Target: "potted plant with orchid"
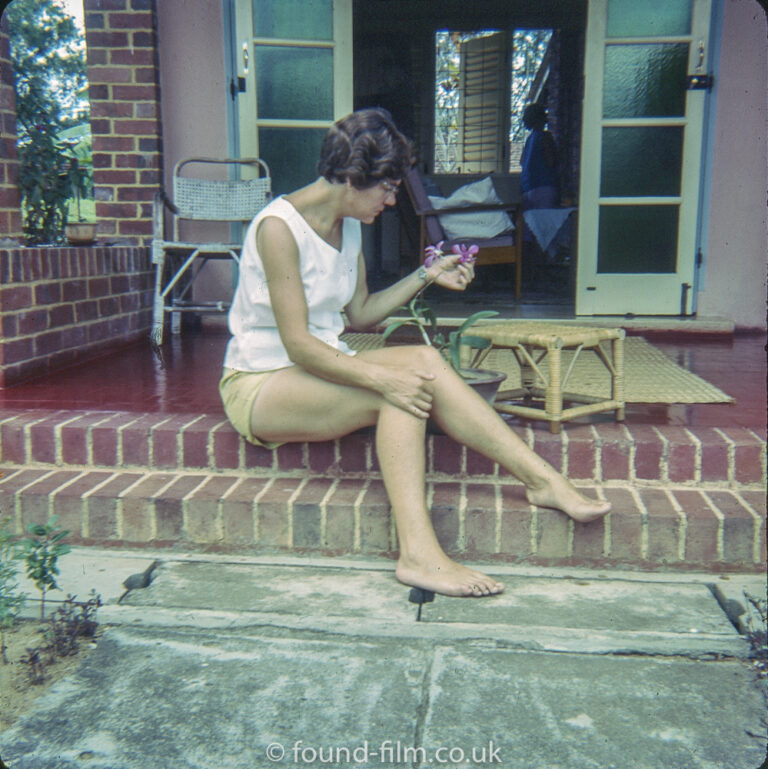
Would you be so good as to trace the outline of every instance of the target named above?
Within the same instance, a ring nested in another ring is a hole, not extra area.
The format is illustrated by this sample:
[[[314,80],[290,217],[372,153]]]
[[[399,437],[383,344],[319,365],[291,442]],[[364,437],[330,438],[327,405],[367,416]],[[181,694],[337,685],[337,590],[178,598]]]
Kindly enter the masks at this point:
[[[406,326],[416,326],[424,343],[437,349],[468,384],[492,404],[502,381],[507,377],[504,373],[477,368],[478,359],[491,344],[489,339],[465,333],[469,328],[481,320],[497,316],[499,312],[486,310],[475,312],[463,321],[455,330],[445,333],[439,329],[437,316],[423,297],[423,289],[403,309],[408,312],[408,317],[394,319],[386,328],[382,335],[385,342],[396,330]],[[465,246],[457,244],[452,247],[452,253],[459,255],[459,263],[472,264],[479,249],[476,245]],[[436,245],[425,248],[424,266],[428,267],[444,257],[442,240]]]

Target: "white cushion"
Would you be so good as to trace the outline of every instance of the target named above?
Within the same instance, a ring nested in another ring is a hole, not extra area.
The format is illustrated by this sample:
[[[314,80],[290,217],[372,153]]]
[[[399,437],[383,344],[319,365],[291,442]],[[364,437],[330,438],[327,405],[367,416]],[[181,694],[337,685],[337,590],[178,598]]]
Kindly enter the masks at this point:
[[[438,217],[448,240],[476,237],[481,238],[489,238],[514,229],[514,222],[504,210],[445,214]],[[482,204],[499,204],[503,202],[496,193],[491,177],[487,177],[478,181],[462,186],[447,198],[436,196],[427,196],[436,210],[443,208]]]

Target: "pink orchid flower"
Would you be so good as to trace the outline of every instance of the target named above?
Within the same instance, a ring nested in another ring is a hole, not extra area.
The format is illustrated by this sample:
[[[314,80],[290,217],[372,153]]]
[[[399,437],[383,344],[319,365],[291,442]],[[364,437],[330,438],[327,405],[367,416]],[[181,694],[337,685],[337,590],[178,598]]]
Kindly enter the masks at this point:
[[[479,252],[479,248],[475,243],[469,246],[465,246],[461,244],[455,244],[452,248],[452,253],[460,255],[459,263],[466,264],[472,264],[475,260],[475,255]]]
[[[441,241],[435,245],[430,245],[425,248],[425,254],[426,254],[424,262],[425,267],[428,267],[435,263],[443,256],[443,252],[441,248],[444,242],[445,241]]]

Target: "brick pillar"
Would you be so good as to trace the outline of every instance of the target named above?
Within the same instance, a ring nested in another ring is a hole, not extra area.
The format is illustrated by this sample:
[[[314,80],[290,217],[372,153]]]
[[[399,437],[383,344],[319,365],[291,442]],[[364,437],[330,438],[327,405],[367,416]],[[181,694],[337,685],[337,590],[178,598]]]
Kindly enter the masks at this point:
[[[152,200],[162,181],[160,103],[155,6],[153,0],[84,0],[94,166],[94,191],[100,235],[109,240],[148,243],[152,230]]]
[[[6,26],[6,16],[0,22],[0,240],[7,238],[21,240],[23,236],[23,229],[21,213],[21,195],[18,186],[18,165],[16,145],[16,110],[14,76],[10,58],[9,41]]]

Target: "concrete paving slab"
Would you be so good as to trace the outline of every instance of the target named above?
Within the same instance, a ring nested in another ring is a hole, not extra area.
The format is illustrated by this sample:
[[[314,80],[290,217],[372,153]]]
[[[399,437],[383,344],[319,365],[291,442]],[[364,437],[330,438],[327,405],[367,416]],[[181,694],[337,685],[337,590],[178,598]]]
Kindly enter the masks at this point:
[[[57,581],[62,590],[50,592],[51,601],[63,598],[68,592],[83,597],[93,588],[101,595],[105,604],[116,601],[123,591],[122,583],[130,575],[144,570],[152,560],[159,559],[164,566],[176,563],[237,564],[243,566],[304,566],[337,568],[352,571],[360,570],[385,572],[392,577],[392,584],[400,586],[394,579],[394,563],[391,559],[353,556],[259,555],[242,556],[192,552],[102,549],[89,547],[74,547],[71,552],[59,559],[60,573]],[[742,591],[746,590],[753,595],[765,598],[768,587],[765,575],[745,574],[710,574],[695,572],[648,572],[612,569],[598,570],[581,567],[538,567],[495,562],[491,564],[468,564],[489,572],[506,581],[520,577],[569,579],[602,582],[609,582],[617,579],[623,582],[650,584],[717,584],[728,597],[742,597]],[[33,583],[24,579],[20,573],[19,580],[28,596],[34,600],[39,594]]]
[[[299,739],[308,747],[355,745],[363,735],[378,742],[394,736],[413,744],[430,654],[427,645],[360,640],[353,645],[331,638],[230,635],[165,630],[160,633],[134,628],[110,629],[73,677],[57,685],[36,704],[35,712],[0,737],[0,754],[11,769],[197,769],[248,769],[270,765],[265,752],[272,743],[272,759],[280,758],[278,744],[285,749],[285,765],[294,765],[288,752]]]
[[[393,767],[478,767],[486,764],[532,769],[752,769],[762,761],[765,703],[746,665],[735,661],[693,662],[689,660],[521,652],[495,648],[493,643],[338,638],[329,634],[270,632],[211,633],[196,629],[110,628],[77,673],[40,698],[34,712],[0,737],[0,754],[11,769],[237,769],[274,766]]]
[[[541,626],[603,630],[641,630],[650,632],[738,634],[707,587],[700,584],[667,584],[556,578],[508,578],[503,594],[483,599],[457,600],[439,596],[423,607],[422,620],[429,622],[453,622],[516,626]],[[194,563],[164,563],[149,588],[131,593],[124,601],[132,605],[305,615],[309,607],[317,615],[408,621],[414,618],[414,610],[407,600],[409,590],[396,581],[392,573],[376,569],[364,570],[327,567]]]
[[[505,593],[488,598],[460,600],[439,596],[423,607],[422,622],[416,625],[416,607],[407,600],[409,590],[396,581],[391,571],[378,567],[350,569],[317,565],[242,564],[193,562],[163,563],[149,589],[132,592],[123,604],[162,611],[152,613],[155,624],[196,624],[203,615],[222,626],[257,624],[364,635],[449,638],[493,637],[530,648],[568,651],[744,655],[746,646],[705,584],[669,584],[559,578],[507,578]],[[120,614],[109,612],[110,622],[127,622]],[[143,622],[152,621],[146,613],[136,617]]]
[[[292,565],[244,564],[196,562],[171,562],[161,564],[149,589],[132,592],[123,601],[130,605],[305,615],[311,607],[311,612],[318,616],[357,618],[379,617],[394,620],[410,620],[414,613],[407,599],[408,589],[395,579],[393,571],[376,568],[351,570],[347,568],[305,565],[300,562]]]
[[[764,695],[755,686],[749,670],[737,662],[700,662],[672,659],[545,654],[443,647],[436,650],[431,676],[429,700],[421,736],[429,758],[437,747],[457,746],[470,756],[470,751],[494,743],[501,766],[525,769],[757,769],[765,757],[766,732]],[[435,766],[423,760],[417,767]],[[481,762],[455,765],[478,766]]]
[[[429,622],[475,622],[483,624],[534,625],[601,630],[637,630],[682,633],[722,633],[733,635],[736,631],[707,587],[701,584],[670,584],[560,578],[508,578],[505,582],[505,592],[492,602],[483,600],[461,601],[437,600],[424,606],[423,619]]]
[[[86,595],[93,586],[108,602],[98,612],[106,633],[78,671],[42,697],[32,712],[0,737],[0,754],[10,769],[212,769],[282,766],[395,767],[477,767],[487,764],[534,769],[753,769],[764,757],[766,700],[744,658],[748,649],[707,587],[713,576],[597,575],[593,572],[519,569],[504,564],[493,570],[507,582],[507,593],[488,600],[441,598],[423,608],[426,621],[415,622],[416,607],[407,602],[408,589],[395,581],[391,560],[164,555],[153,584],[116,605],[125,577],[144,569],[156,554],[83,551],[62,558],[62,591]]]
[[[60,591],[51,592],[47,601],[51,606],[69,592],[84,598],[93,587],[105,603],[98,614],[103,624],[140,624],[148,626],[218,628],[270,627],[395,638],[472,639],[493,638],[513,648],[597,654],[613,653],[676,654],[698,657],[715,655],[746,656],[749,647],[728,622],[725,613],[707,594],[712,581],[760,593],[760,577],[731,575],[727,580],[703,573],[690,575],[518,567],[507,564],[479,565],[507,581],[507,593],[483,600],[457,600],[438,596],[433,604],[425,605],[422,623],[415,623],[416,607],[407,602],[408,589],[395,580],[391,559],[277,556],[245,556],[163,552],[119,551],[76,548],[61,560]],[[116,605],[125,577],[143,570],[156,556],[162,561],[151,588],[130,593],[121,606]],[[35,617],[40,609],[35,600],[27,603],[26,613]],[[28,595],[35,596],[35,588],[29,583]]]

